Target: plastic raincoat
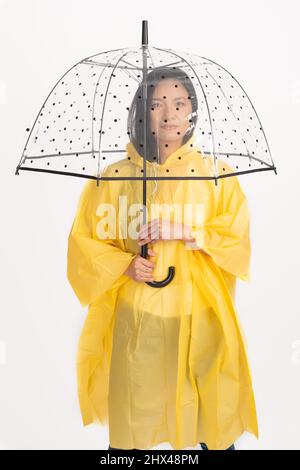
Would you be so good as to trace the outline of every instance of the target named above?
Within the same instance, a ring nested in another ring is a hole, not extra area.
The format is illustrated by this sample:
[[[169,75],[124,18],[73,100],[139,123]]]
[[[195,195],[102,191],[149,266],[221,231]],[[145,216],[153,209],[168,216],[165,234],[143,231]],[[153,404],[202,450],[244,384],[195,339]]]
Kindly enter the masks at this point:
[[[175,266],[175,277],[169,285],[156,289],[143,282],[136,282],[124,273],[140,248],[137,241],[123,235],[127,225],[120,214],[121,229],[106,240],[97,236],[97,205],[107,201],[117,208],[119,195],[127,195],[129,203],[142,201],[142,182],[134,180],[105,181],[97,187],[96,181],[90,180],[85,184],[68,240],[67,277],[82,306],[89,306],[78,345],[77,364],[78,396],[84,426],[96,422],[109,425],[110,445],[115,448],[128,449],[149,449],[162,442],[169,442],[174,449],[179,450],[205,442],[209,449],[226,450],[245,430],[258,437],[257,417],[251,378],[242,334],[234,304],[236,279],[249,280],[250,249],[249,232],[250,225],[247,201],[236,176],[219,179],[217,187],[213,180],[159,180],[155,200],[162,203],[204,203],[201,250],[198,225],[191,219],[196,242],[192,247],[182,240],[157,240],[151,247],[157,252],[153,274],[155,280],[165,279],[169,265]],[[163,164],[155,166],[159,175],[178,176],[190,175],[195,170],[210,176],[211,165],[193,144],[192,138],[171,154]],[[106,175],[113,175],[117,168],[120,175],[140,176],[143,160],[130,141],[127,145],[127,158],[108,167]],[[218,161],[220,171],[225,163]],[[147,193],[151,195],[151,180]]]

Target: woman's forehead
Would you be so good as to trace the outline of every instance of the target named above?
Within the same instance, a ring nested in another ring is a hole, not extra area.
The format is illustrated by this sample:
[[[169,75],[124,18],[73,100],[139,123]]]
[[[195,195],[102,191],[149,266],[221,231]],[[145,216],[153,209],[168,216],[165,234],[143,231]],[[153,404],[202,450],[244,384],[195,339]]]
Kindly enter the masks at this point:
[[[153,99],[157,98],[161,100],[161,98],[165,99],[169,97],[176,98],[180,98],[187,99],[188,97],[188,92],[186,89],[179,81],[175,80],[161,80],[156,86],[153,93]],[[166,98],[163,98],[163,96],[166,96]]]

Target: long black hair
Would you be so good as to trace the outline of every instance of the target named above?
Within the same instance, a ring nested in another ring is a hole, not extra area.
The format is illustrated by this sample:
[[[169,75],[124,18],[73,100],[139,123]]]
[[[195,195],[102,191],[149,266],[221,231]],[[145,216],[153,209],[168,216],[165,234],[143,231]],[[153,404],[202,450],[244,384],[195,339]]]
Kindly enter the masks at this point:
[[[195,90],[192,81],[182,69],[174,67],[173,68],[165,67],[157,67],[147,74],[146,84],[147,90],[146,108],[147,112],[146,117],[146,142],[144,142],[143,133],[143,125],[144,109],[142,91],[142,82],[138,87],[130,107],[127,123],[127,132],[131,141],[140,155],[144,157],[145,144],[147,148],[147,160],[151,162],[155,161],[158,162],[157,147],[156,137],[151,133],[151,120],[150,113],[153,93],[158,82],[164,79],[171,79],[178,80],[186,89],[188,93],[188,97],[191,101],[192,107],[192,113],[190,121],[191,133],[183,135],[182,146],[192,135],[196,126],[197,118],[198,102]]]

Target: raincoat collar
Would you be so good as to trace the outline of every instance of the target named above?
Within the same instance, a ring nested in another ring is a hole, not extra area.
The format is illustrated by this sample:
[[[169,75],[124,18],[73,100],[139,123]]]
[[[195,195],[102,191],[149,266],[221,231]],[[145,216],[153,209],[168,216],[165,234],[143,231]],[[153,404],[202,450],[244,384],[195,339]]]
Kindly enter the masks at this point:
[[[151,162],[147,161],[146,164],[148,167],[155,166],[159,168],[164,168],[173,166],[182,161],[177,158],[182,157],[188,154],[195,152],[195,148],[190,146],[195,140],[194,133],[188,140],[185,144],[181,145],[178,149],[170,154],[163,164],[159,164],[156,162]],[[131,141],[126,145],[127,157],[134,163],[142,167],[143,167],[143,158],[136,149],[133,143]]]

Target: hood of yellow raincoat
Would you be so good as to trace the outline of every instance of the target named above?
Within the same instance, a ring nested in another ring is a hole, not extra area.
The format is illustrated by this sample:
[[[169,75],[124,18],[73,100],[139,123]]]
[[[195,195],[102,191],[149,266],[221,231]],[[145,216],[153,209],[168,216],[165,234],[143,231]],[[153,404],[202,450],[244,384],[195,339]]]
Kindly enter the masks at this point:
[[[196,143],[196,138],[194,133],[188,140],[169,155],[164,163],[152,162],[146,160],[146,170],[147,176],[154,176],[187,177],[202,176],[210,178],[209,184],[215,185],[213,178],[218,174],[224,173],[224,166],[227,173],[232,173],[233,169],[224,161],[215,159],[212,155],[204,155],[200,148]],[[134,173],[136,177],[139,173],[136,172],[137,169],[142,170],[144,165],[144,158],[137,150],[132,141],[129,141],[126,146],[127,158],[121,166],[119,162],[111,166],[112,173],[117,167],[119,172],[126,177],[132,171],[128,170],[126,162],[130,161],[133,164],[131,168],[136,168]],[[215,188],[217,193],[219,188]]]
[[[171,153],[164,163],[150,162],[146,160],[147,167],[151,168],[152,166],[163,169],[167,168],[171,166],[177,165],[182,162],[183,159],[186,159],[187,156],[195,152],[194,144],[195,140],[194,133],[187,141],[185,144],[181,145],[178,149]],[[141,167],[143,167],[144,163],[144,159],[139,153],[131,141],[126,145],[126,149],[128,157],[132,162]]]

